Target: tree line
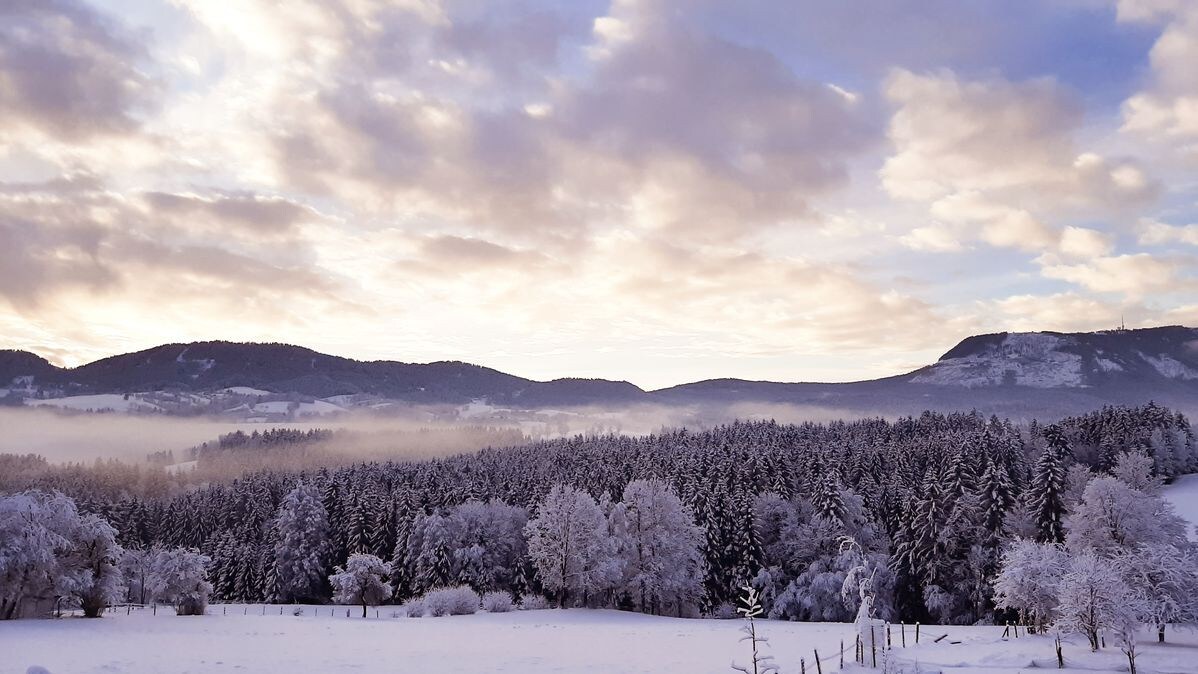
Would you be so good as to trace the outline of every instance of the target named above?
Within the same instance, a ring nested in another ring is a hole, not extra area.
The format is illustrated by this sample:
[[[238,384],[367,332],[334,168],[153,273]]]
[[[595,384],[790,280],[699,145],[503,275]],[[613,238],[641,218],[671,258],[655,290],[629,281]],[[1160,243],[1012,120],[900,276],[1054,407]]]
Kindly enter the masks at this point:
[[[305,471],[266,471],[168,496],[116,498],[90,491],[86,480],[40,478],[34,486],[75,496],[82,510],[105,517],[126,549],[189,548],[210,558],[208,572],[216,598],[233,601],[329,601],[336,590],[331,581],[355,554],[373,555],[386,567],[390,601],[402,602],[447,585],[465,584],[480,593],[547,594],[563,605],[610,606],[684,615],[729,614],[744,585],[756,587],[767,616],[795,620],[848,620],[858,609],[840,591],[848,577],[868,568],[875,610],[881,618],[966,624],[1014,615],[994,592],[1005,552],[1016,539],[1058,544],[1066,540],[1070,515],[1085,503],[1085,489],[1098,478],[1122,471],[1124,480],[1155,481],[1198,470],[1194,433],[1184,415],[1150,404],[1132,408],[1110,407],[1050,425],[1021,425],[976,413],[926,413],[915,417],[795,424],[739,422],[699,432],[674,430],[643,437],[608,436],[563,438],[424,461],[376,462]],[[667,523],[670,536],[652,535],[664,545],[646,548],[638,537]],[[554,545],[582,530],[594,535],[565,544],[570,554],[553,555]]]

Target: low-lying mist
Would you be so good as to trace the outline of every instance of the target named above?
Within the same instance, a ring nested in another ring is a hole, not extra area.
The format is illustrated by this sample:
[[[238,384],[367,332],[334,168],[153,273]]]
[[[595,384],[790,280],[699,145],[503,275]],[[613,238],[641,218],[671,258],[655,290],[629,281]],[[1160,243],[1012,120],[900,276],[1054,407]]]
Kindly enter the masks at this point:
[[[0,454],[37,454],[52,463],[90,462],[96,459],[116,459],[130,463],[143,463],[151,453],[170,452],[183,461],[187,450],[238,430],[248,433],[276,428],[341,430],[319,450],[335,461],[426,458],[476,450],[494,444],[505,445],[579,434],[592,435],[607,434],[645,435],[667,428],[702,429],[739,419],[776,419],[783,423],[858,418],[861,414],[828,408],[761,403],[708,408],[646,405],[618,408],[574,408],[566,410],[526,411],[487,410],[482,413],[466,411],[452,418],[414,408],[400,417],[361,413],[264,423],[207,418],[105,413],[64,413],[41,408],[0,408]]]

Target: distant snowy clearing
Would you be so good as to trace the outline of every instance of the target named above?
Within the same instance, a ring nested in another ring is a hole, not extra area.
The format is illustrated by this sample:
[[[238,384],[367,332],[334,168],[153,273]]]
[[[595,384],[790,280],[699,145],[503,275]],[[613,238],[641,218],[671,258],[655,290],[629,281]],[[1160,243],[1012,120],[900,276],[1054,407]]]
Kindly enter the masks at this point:
[[[206,617],[178,617],[161,608],[155,617],[146,609],[127,617],[122,610],[99,619],[26,620],[0,624],[0,674],[23,674],[32,666],[42,666],[52,674],[122,673],[129,674],[185,673],[200,674],[229,671],[338,673],[343,672],[503,672],[507,673],[730,672],[730,662],[747,663],[747,645],[739,643],[741,621],[687,620],[605,610],[550,610],[435,618],[392,618],[395,607],[372,608],[367,619],[360,618],[360,608],[332,607],[306,607],[303,616],[290,615],[296,607],[259,606],[212,605]],[[907,626],[908,649],[901,649],[898,626],[891,632],[899,665],[905,672],[921,671],[1019,672],[1032,668],[1056,669],[1051,638],[1035,637],[1001,640],[1002,627],[922,627],[921,646],[914,648],[914,629]],[[846,669],[852,669],[852,625],[758,621],[759,632],[770,638],[768,649],[784,673],[801,672],[800,658],[806,658],[807,673],[816,674],[812,651],[820,650],[823,672],[837,672],[841,639],[848,649]],[[1198,634],[1169,630],[1169,645],[1157,646],[1154,634],[1145,629],[1138,665],[1142,672],[1190,672],[1198,655]],[[1080,639],[1065,646],[1066,671],[1126,672],[1126,661],[1116,646],[1092,655]],[[943,634],[949,635],[938,644],[928,643]]]
[[[1165,487],[1162,494],[1166,500],[1172,504],[1177,514],[1191,524],[1189,535],[1191,540],[1198,541],[1198,514],[1198,474],[1191,474],[1179,477],[1171,484]]]
[[[135,395],[127,396],[120,394],[97,394],[45,399],[27,400],[25,404],[29,406],[43,407],[52,407],[80,411],[101,411],[110,410],[116,412],[153,411],[161,411],[159,406],[142,400]]]

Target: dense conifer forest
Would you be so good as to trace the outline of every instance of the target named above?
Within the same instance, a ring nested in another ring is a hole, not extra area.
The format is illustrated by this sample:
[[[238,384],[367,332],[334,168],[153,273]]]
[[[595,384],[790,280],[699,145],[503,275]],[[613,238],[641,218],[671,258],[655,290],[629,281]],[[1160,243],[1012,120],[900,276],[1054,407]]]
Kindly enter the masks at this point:
[[[740,422],[703,431],[674,430],[643,437],[570,437],[423,461],[375,462],[308,470],[266,470],[184,489],[153,472],[113,462],[54,468],[33,457],[0,456],[0,491],[57,490],[75,499],[81,512],[98,514],[112,524],[124,549],[194,548],[211,559],[207,571],[217,599],[244,601],[327,601],[333,595],[328,578],[358,552],[389,561],[390,600],[399,603],[437,587],[464,584],[481,593],[504,590],[517,597],[542,593],[573,605],[610,606],[687,615],[727,613],[744,585],[757,586],[770,617],[800,620],[850,620],[855,609],[838,598],[847,574],[869,570],[878,614],[894,619],[968,623],[995,618],[994,584],[1003,551],[1013,538],[1062,543],[1066,517],[1083,502],[1082,489],[1097,474],[1138,473],[1126,479],[1156,481],[1198,470],[1198,450],[1192,428],[1184,415],[1152,404],[1134,408],[1109,407],[1050,425],[1020,425],[975,413],[926,413],[917,417],[787,425],[768,421]],[[560,517],[587,523],[586,556],[561,560],[578,570],[555,574],[550,541]],[[273,453],[313,440],[312,433],[281,432],[268,441],[229,437],[207,451],[219,456],[269,447]],[[646,560],[640,539],[658,541],[659,561]]]

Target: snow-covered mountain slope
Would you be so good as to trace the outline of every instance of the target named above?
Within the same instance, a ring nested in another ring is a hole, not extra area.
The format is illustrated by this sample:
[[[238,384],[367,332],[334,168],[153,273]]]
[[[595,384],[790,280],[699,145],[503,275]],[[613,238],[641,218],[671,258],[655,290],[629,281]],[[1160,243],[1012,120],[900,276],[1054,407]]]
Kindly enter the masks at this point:
[[[910,383],[957,386],[971,388],[1011,385],[1038,388],[1089,388],[1121,383],[1148,383],[1169,384],[1198,382],[1198,330],[1184,327],[1166,327],[1149,329],[1066,334],[1046,332],[1026,333],[1002,333],[968,338],[947,353],[936,363],[913,374]]]
[[[108,358],[72,369],[58,368],[33,354],[0,351],[0,388],[8,389],[0,403],[17,405],[37,400],[72,409],[91,409],[108,399],[75,398],[108,394],[127,394],[168,414],[210,413],[243,418],[286,418],[337,413],[346,408],[382,409],[413,404],[468,406],[477,401],[487,405],[526,410],[593,405],[613,407],[643,402],[704,407],[767,402],[809,405],[856,414],[916,414],[925,409],[968,410],[1018,417],[1049,417],[1088,411],[1105,404],[1142,404],[1151,400],[1189,412],[1198,411],[1198,328],[1170,327],[1085,333],[1001,333],[968,337],[932,364],[913,372],[876,380],[838,384],[715,379],[646,392],[627,382],[572,378],[538,382],[477,365],[455,362],[416,364],[388,361],[358,362],[290,345],[216,342],[174,344]],[[143,406],[129,405],[129,412],[154,411]],[[102,404],[106,409],[121,410],[122,404]]]

